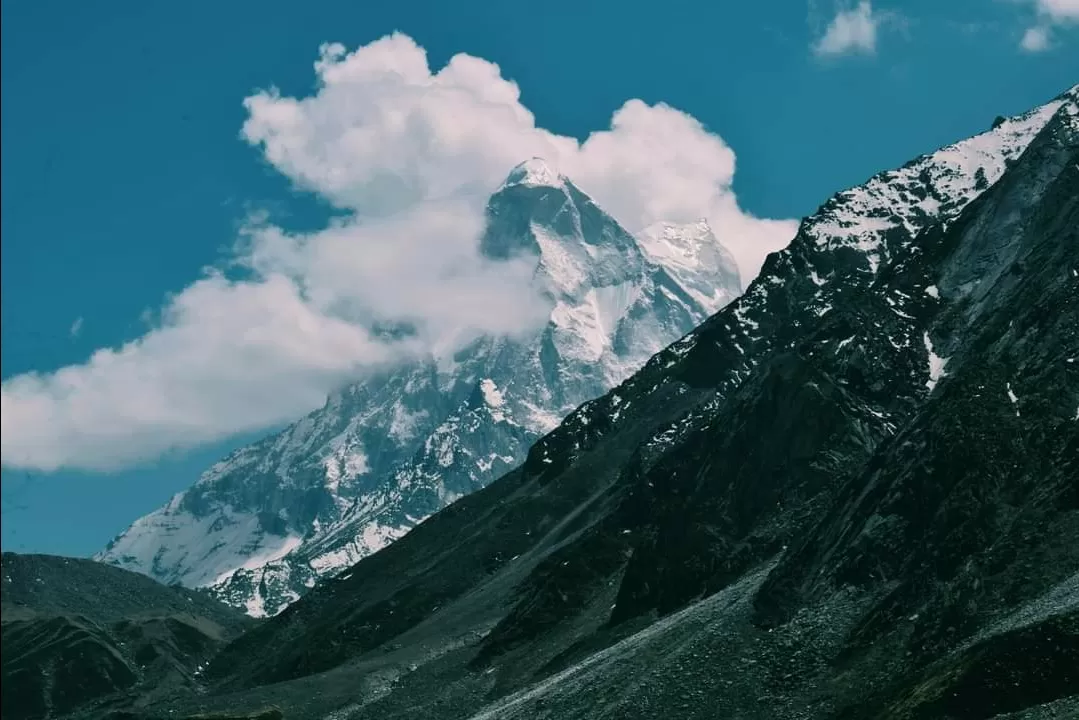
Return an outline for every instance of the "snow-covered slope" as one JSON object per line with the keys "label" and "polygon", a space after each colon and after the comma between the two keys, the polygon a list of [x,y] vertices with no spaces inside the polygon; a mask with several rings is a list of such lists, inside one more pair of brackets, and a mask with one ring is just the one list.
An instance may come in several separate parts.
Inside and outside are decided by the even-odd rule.
{"label": "snow-covered slope", "polygon": [[[1073,92],[1044,107],[834,196],[803,222],[788,248],[769,257],[748,291],[608,393],[583,405],[533,445],[520,468],[435,516],[395,544],[318,587],[277,618],[229,646],[209,666],[205,675],[234,698],[293,694],[308,713],[337,717],[472,717],[479,695],[492,704],[478,717],[653,717],[673,708],[684,717],[801,717],[1034,717],[1051,702],[1078,692],[1074,604],[1060,603],[1079,568],[1076,534],[1079,378],[1070,361],[1079,355],[1079,97]],[[338,696],[315,712],[309,698],[337,687],[359,687],[370,677],[381,678],[376,692]],[[698,602],[700,624],[674,613]],[[639,630],[629,651],[614,643]]]}
{"label": "snow-covered slope", "polygon": [[435,357],[354,385],[330,397],[325,406],[280,433],[234,453],[205,472],[196,484],[119,535],[97,558],[172,583],[212,587],[221,598],[257,616],[277,613],[323,576],[334,574],[400,537],[419,522],[462,495],[473,492],[521,462],[532,443],[583,402],[600,395],[640,368],[648,358],[736,297],[741,287],[735,263],[704,222],[683,226],[664,224],[631,236],[574,185],[541,160],[532,159],[515,168],[488,204],[488,227],[480,249],[493,259],[528,254],[536,257],[535,284],[551,304],[550,322],[532,338],[482,338],[456,353]]}

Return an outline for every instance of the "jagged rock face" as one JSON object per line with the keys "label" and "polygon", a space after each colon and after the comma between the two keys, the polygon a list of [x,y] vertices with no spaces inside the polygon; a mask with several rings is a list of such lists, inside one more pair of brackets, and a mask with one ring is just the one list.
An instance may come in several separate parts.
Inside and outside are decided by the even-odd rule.
{"label": "jagged rock face", "polygon": [[1045,713],[1076,710],[1079,636],[1079,309],[1079,87],[1041,108],[835,196],[804,222],[789,248],[771,256],[747,292],[607,394],[580,407],[533,445],[523,466],[447,508],[391,547],[362,561],[226,648],[208,670],[217,690],[255,702],[269,682],[350,718],[434,717],[474,718],[617,717],[985,718],[1046,705]]}
{"label": "jagged rock face", "polygon": [[452,354],[430,358],[336,392],[322,408],[277,435],[237,451],[207,471],[195,485],[121,534],[96,558],[171,583],[211,587],[220,598],[257,616],[275,614],[318,582],[393,541],[445,505],[480,488],[522,462],[530,445],[578,406],[624,380],[654,354],[734,298],[741,288],[734,260],[718,243],[706,224],[658,225],[632,237],[573,184],[538,159],[518,166],[488,204],[488,223],[480,250],[491,259],[536,257],[535,287],[551,308],[549,324],[529,338],[481,338]]}

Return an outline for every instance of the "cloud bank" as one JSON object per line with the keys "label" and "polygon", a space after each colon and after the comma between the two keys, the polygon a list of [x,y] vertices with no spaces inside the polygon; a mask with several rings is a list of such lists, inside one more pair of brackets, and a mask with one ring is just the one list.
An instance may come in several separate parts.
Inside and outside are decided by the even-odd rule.
{"label": "cloud bank", "polygon": [[1034,53],[1046,51],[1052,47],[1052,35],[1055,28],[1079,23],[1079,0],[1030,0],[1035,7],[1036,19],[1035,23],[1024,32],[1019,46],[1025,51]]}
{"label": "cloud bank", "polygon": [[522,261],[494,263],[478,256],[485,200],[516,163],[539,155],[567,175],[632,232],[658,220],[689,222],[705,216],[738,261],[744,278],[755,277],[766,254],[788,243],[796,223],[754,218],[740,209],[731,188],[736,159],[730,148],[695,119],[671,107],[630,100],[613,114],[610,126],[582,142],[541,129],[520,101],[519,89],[491,62],[461,54],[433,73],[421,46],[397,33],[350,52],[337,43],[323,46],[315,66],[318,90],[308,97],[291,98],[271,89],[248,97],[242,137],[297,186],[318,194],[346,213],[321,231],[302,234],[254,221],[236,242],[233,267],[213,269],[164,304],[157,325],[123,347],[98,349],[85,363],[47,374],[24,374],[5,381],[2,388],[2,465],[48,471],[62,469],[111,470],[145,461],[173,449],[186,448],[287,422],[320,405],[331,390],[373,371],[422,354],[448,352],[479,333],[513,334],[545,322],[548,308],[528,290],[532,267]]}

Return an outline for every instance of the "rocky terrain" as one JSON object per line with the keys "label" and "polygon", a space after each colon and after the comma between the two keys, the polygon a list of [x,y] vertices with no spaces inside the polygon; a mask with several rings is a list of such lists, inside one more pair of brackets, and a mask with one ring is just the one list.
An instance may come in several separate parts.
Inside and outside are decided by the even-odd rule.
{"label": "rocky terrain", "polygon": [[610,392],[584,405],[532,446],[523,465],[429,518],[401,540],[362,561],[223,648],[205,670],[210,694],[157,705],[150,713],[240,712],[275,703],[288,717],[361,718],[1071,718],[1079,708],[1079,216],[1079,88],[1051,103],[835,196],[804,222],[788,249],[772,255],[746,293]]}
{"label": "rocky terrain", "polygon": [[78,712],[104,713],[113,708],[136,707],[198,686],[199,670],[222,644],[253,624],[249,618],[201,593],[175,587],[167,587],[141,575],[87,560],[43,555],[22,555],[4,552],[0,566],[2,577],[2,693],[0,703],[4,719],[60,717]]}
{"label": "rocky terrain", "polygon": [[150,699],[128,718],[250,717],[263,713],[331,720],[410,718],[786,718],[822,720],[1075,717],[1079,710],[1079,205],[1079,90],[1078,86],[1046,105],[836,195],[803,221],[788,249],[772,255],[746,292],[607,393],[583,404],[531,446],[522,465],[427,518],[402,538],[319,584],[276,616],[253,627],[218,651],[201,672],[198,691]]}
{"label": "rocky terrain", "polygon": [[279,434],[237,451],[207,471],[193,487],[121,533],[97,559],[152,576],[163,582],[210,588],[221,599],[256,616],[274,615],[309,589],[320,577],[330,577],[398,538],[443,506],[480,488],[522,462],[530,445],[572,410],[622,381],[654,355],[738,295],[741,290],[736,265],[705,223],[654,226],[632,237],[568,180],[534,158],[515,169],[488,203],[488,225],[480,251],[495,260],[523,256],[536,257],[535,286],[549,304],[550,321],[533,334],[515,338],[478,338],[462,348],[349,387],[331,397],[325,406]]}

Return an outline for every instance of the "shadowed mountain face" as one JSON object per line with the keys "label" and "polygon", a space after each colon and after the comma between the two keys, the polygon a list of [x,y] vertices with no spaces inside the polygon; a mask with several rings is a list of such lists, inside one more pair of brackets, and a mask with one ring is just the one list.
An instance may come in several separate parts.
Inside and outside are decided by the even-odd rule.
{"label": "shadowed mountain face", "polygon": [[206,670],[215,695],[168,707],[178,712],[249,708],[275,701],[296,717],[372,718],[759,717],[828,718],[1061,717],[1077,710],[1079,656],[1079,264],[1079,115],[1075,88],[1057,101],[834,196],[803,224],[788,250],[772,255],[747,293],[602,398],[584,404],[532,447],[523,466],[433,516],[397,543],[356,565],[226,647]]}
{"label": "shadowed mountain face", "polygon": [[331,577],[399,537],[446,504],[487,484],[523,461],[529,446],[580,404],[603,393],[641,367],[654,354],[733,299],[742,290],[734,262],[705,223],[655,226],[632,237],[578,188],[537,159],[520,165],[488,202],[488,224],[479,249],[490,259],[535,259],[534,290],[550,308],[549,322],[531,334],[512,338],[479,338],[458,351],[422,360],[336,392],[322,408],[277,435],[233,453],[165,507],[137,521],[98,556],[100,560],[145,573],[164,582],[212,588],[217,597],[256,616],[274,615],[324,577]]}
{"label": "shadowed mountain face", "polygon": [[290,718],[813,718],[1071,718],[1079,710],[1079,335],[1079,87],[1051,103],[835,196],[803,223],[788,249],[771,256],[747,292],[608,393],[581,406],[531,447],[522,466],[428,518],[406,536],[341,573],[221,649],[203,672],[206,693],[152,701],[142,712],[152,718],[251,712],[275,704]]}
{"label": "shadowed mountain face", "polygon": [[166,587],[141,575],[82,559],[4,553],[2,559],[2,705],[4,718],[42,718],[136,706],[196,686],[198,671],[224,642],[253,624],[247,617],[205,595],[180,588]]}

